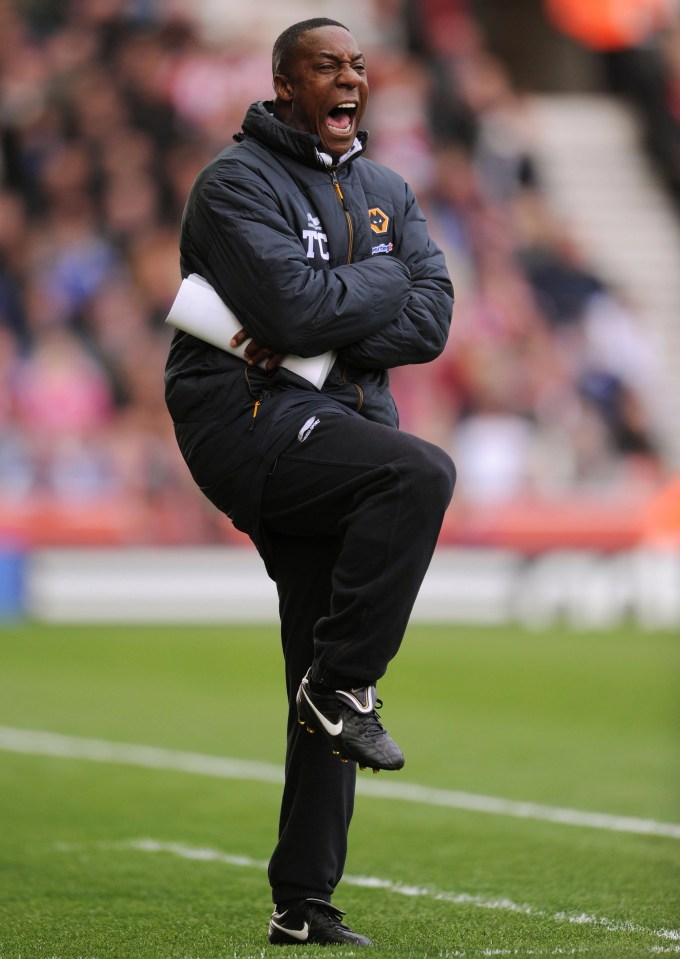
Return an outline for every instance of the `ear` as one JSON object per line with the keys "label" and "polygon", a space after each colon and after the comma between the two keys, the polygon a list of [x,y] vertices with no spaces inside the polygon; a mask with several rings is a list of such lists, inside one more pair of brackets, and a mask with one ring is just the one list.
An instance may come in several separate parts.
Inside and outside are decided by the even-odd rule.
{"label": "ear", "polygon": [[276,74],[273,79],[273,85],[277,98],[282,101],[289,102],[293,99],[293,86],[287,77],[281,74]]}

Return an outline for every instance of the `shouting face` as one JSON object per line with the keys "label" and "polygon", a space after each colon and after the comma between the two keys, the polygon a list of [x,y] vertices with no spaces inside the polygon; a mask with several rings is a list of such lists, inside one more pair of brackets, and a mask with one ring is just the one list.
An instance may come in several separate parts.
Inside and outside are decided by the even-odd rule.
{"label": "shouting face", "polygon": [[335,157],[342,156],[352,145],[364,113],[368,96],[368,84],[364,58],[351,34],[341,27],[325,26],[308,31],[301,35],[288,60],[274,78],[278,112],[281,119],[297,130],[318,135],[322,149]]}

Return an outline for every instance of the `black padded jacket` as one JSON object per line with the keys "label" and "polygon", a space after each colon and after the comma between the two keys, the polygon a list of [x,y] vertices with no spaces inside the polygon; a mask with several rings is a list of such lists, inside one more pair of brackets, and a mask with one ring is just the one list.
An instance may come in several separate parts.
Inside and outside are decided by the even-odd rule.
{"label": "black padded jacket", "polygon": [[197,483],[212,500],[257,541],[260,487],[276,456],[290,443],[307,417],[322,410],[361,416],[396,427],[399,419],[389,388],[388,368],[433,360],[444,349],[451,320],[453,293],[443,254],[429,237],[426,222],[410,187],[393,171],[362,156],[367,134],[360,134],[350,155],[335,165],[318,150],[319,138],[290,128],[273,117],[272,104],[261,100],[250,107],[235,142],[212,160],[197,177],[186,204],[181,227],[180,262],[182,276],[197,272],[213,285],[255,341],[283,353],[313,356],[334,348],[338,358],[321,391],[283,367],[270,374],[182,332],[174,333],[166,368],[166,399],[182,453]]}

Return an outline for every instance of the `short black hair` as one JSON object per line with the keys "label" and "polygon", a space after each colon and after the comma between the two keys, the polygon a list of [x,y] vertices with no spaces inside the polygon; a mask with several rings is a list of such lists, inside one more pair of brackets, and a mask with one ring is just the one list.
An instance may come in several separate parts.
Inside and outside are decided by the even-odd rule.
{"label": "short black hair", "polygon": [[274,43],[272,54],[272,72],[274,76],[280,73],[287,68],[287,63],[301,36],[310,31],[321,27],[336,26],[349,31],[345,25],[335,20],[323,17],[317,17],[295,23],[282,32]]}

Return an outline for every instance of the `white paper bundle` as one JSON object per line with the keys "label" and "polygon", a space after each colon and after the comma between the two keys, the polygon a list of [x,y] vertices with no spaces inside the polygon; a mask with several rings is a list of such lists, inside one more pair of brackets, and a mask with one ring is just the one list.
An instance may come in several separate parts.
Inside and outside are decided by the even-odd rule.
{"label": "white paper bundle", "polygon": [[[250,340],[246,340],[239,347],[233,348],[230,343],[231,339],[243,326],[211,285],[202,277],[194,273],[183,280],[166,320],[168,324],[245,360],[245,350]],[[305,358],[288,354],[281,363],[283,367],[306,379],[320,390],[335,360],[335,353],[331,351],[315,357]],[[259,366],[264,367],[265,360]]]}

